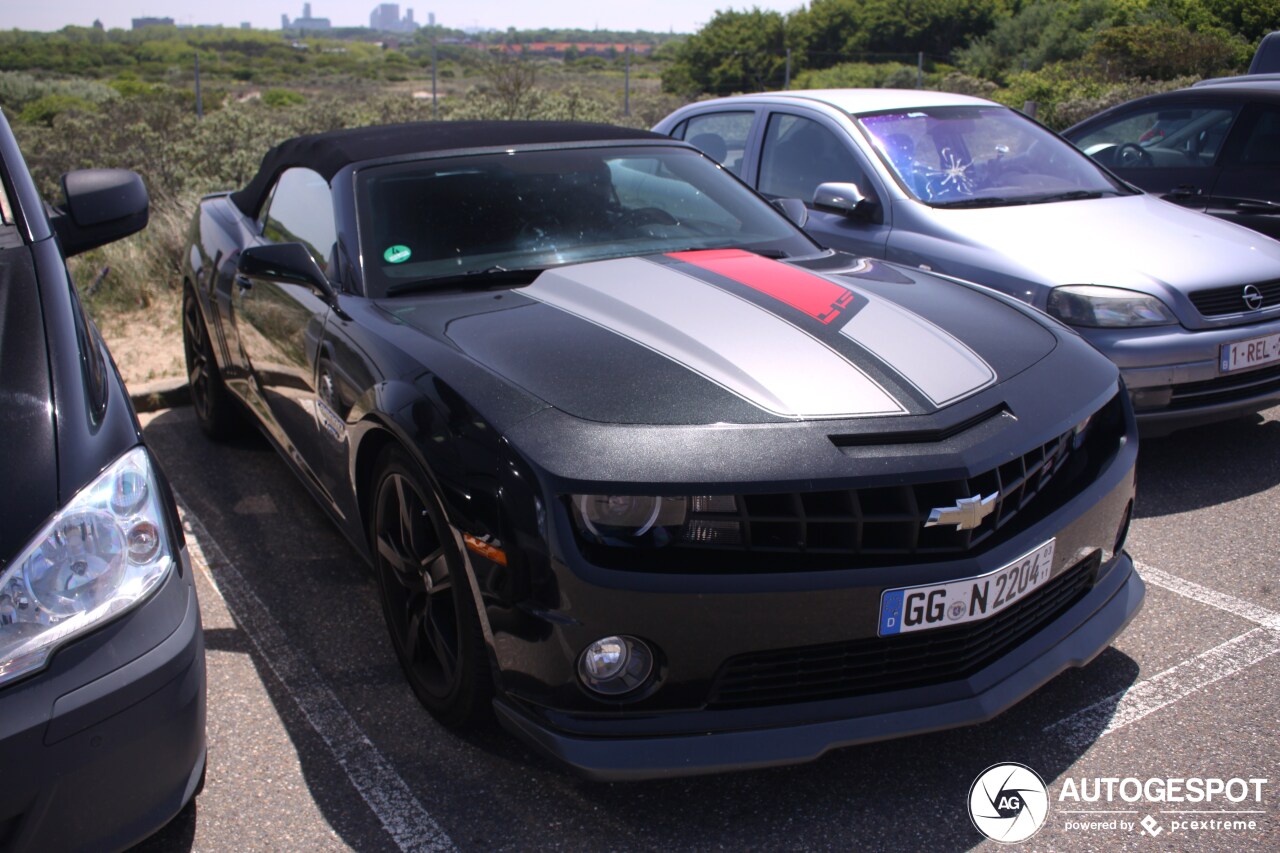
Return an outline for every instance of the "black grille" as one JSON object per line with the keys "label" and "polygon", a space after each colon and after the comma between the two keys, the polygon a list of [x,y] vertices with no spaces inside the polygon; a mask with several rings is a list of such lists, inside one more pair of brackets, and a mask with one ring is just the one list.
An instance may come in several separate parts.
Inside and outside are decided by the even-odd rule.
{"label": "black grille", "polygon": [[[655,527],[638,547],[580,537],[578,543],[587,559],[596,564],[627,571],[686,573],[743,573],[841,570],[935,562],[979,553],[1008,539],[1065,504],[1097,477],[1121,447],[1126,426],[1123,396],[1118,393],[1091,417],[1087,432],[1078,436],[1072,429],[992,469],[968,477],[888,486],[868,486],[819,491],[687,497],[688,512],[681,526]],[[978,526],[957,531],[955,521],[925,527],[933,510],[956,510],[974,498],[991,500]]]}
{"label": "black grille", "polygon": [[[1073,451],[1073,432],[1068,432],[1000,466],[969,478],[885,487],[793,493],[740,495],[734,513],[691,512],[687,535],[680,547],[713,550],[731,549],[739,552],[887,556],[953,555],[967,553],[1006,526],[1043,491],[1067,463]],[[959,531],[955,522],[925,528],[933,509],[959,508],[958,501],[994,496],[994,502],[983,509],[988,513],[978,526]],[[727,523],[739,532],[730,537],[703,532]]]}
{"label": "black grille", "polygon": [[[1200,291],[1190,294],[1190,299],[1202,315],[1208,317],[1248,312],[1253,309],[1245,303],[1243,292],[1245,285],[1231,285],[1223,287]],[[1280,304],[1280,280],[1254,284],[1263,296],[1260,308],[1271,307]]]}
{"label": "black grille", "polygon": [[1102,554],[1098,552],[1064,571],[1039,590],[989,619],[952,628],[881,638],[871,638],[835,644],[749,654],[730,659],[721,668],[713,684],[708,705],[717,708],[735,708],[844,698],[914,688],[966,678],[987,666],[1051,622],[1083,597],[1095,582]]}
{"label": "black grille", "polygon": [[1185,409],[1249,399],[1260,395],[1280,391],[1280,365],[1216,377],[1210,380],[1174,385],[1169,410]]}

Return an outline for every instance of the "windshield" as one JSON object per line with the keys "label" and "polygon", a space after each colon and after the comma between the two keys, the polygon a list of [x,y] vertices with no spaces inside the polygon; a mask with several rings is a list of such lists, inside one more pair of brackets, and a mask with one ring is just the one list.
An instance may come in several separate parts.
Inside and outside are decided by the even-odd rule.
{"label": "windshield", "polygon": [[818,253],[820,249],[778,212],[711,161],[691,149],[656,147],[604,147],[512,152],[422,160],[364,169],[357,176],[359,229],[368,294],[376,298],[468,276],[478,281],[513,270],[536,270],[573,262],[705,248],[736,247],[776,257]]}
{"label": "windshield", "polygon": [[960,106],[903,110],[856,117],[857,122],[902,186],[917,199],[935,206],[992,206],[1029,203],[1126,191],[1080,152],[1034,122],[1009,109],[996,106]]}

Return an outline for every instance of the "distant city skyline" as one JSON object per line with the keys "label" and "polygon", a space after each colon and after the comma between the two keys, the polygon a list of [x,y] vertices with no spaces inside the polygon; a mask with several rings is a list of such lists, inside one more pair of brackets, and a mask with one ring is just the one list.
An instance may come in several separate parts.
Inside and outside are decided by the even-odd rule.
{"label": "distant city skyline", "polygon": [[[760,8],[785,12],[805,5],[804,0],[745,0],[741,3],[721,0],[653,0],[632,4],[617,3],[585,5],[579,0],[544,0],[535,4],[522,0],[400,0],[400,15],[411,9],[417,25],[424,25],[433,14],[438,25],[454,29],[568,29],[670,32],[695,32],[712,19],[718,10]],[[107,29],[129,29],[133,18],[171,18],[180,26],[220,25],[235,28],[246,22],[257,29],[279,30],[282,14],[291,19],[303,16],[303,0],[222,0],[214,5],[202,0],[42,0],[38,2],[10,3],[0,18],[0,28],[54,32],[68,25],[89,26],[99,19]],[[311,0],[311,14],[328,19],[333,27],[367,27],[379,0]]]}

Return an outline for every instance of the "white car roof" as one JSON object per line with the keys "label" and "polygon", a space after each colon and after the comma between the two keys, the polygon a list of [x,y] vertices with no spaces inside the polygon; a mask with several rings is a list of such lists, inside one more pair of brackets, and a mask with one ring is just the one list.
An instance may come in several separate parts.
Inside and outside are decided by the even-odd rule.
{"label": "white car roof", "polygon": [[898,89],[870,89],[847,88],[842,89],[789,90],[781,92],[741,95],[718,99],[714,103],[741,101],[765,101],[776,103],[792,100],[806,100],[824,103],[848,113],[866,113],[903,108],[966,105],[999,106],[993,102],[982,98],[951,93],[926,90]]}

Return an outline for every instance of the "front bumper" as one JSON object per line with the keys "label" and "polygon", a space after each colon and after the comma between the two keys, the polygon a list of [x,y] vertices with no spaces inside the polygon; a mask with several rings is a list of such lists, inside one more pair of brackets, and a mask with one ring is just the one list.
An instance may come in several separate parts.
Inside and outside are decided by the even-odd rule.
{"label": "front bumper", "polygon": [[[710,574],[608,570],[586,562],[574,548],[553,546],[553,572],[541,584],[561,605],[553,610],[489,607],[487,621],[500,689],[495,708],[503,725],[548,755],[596,779],[635,779],[777,765],[809,760],[834,747],[975,723],[992,718],[1068,667],[1083,665],[1099,653],[1137,612],[1145,590],[1126,554],[1115,550],[1124,535],[1133,498],[1136,443],[1131,425],[1115,454],[1073,497],[985,551],[954,560],[804,571],[802,560],[780,556],[772,570],[749,573]],[[1005,630],[1002,613],[976,623],[987,634],[971,657],[952,664],[932,649],[924,655],[929,673],[917,678],[902,657],[915,655],[912,639],[876,637],[881,593],[886,589],[980,576],[1009,564],[1052,538],[1056,544],[1054,575],[1033,605],[1037,615],[1016,615],[1017,630]],[[657,681],[627,702],[591,699],[575,678],[576,656],[592,641],[614,633],[640,638],[656,650]],[[730,696],[743,659],[768,671],[766,686]],[[868,642],[876,657],[869,670],[822,663],[831,654],[861,666]],[[956,647],[973,648],[969,636],[945,638],[946,654]],[[946,631],[908,635],[937,646]],[[809,662],[818,659],[817,668],[835,672],[815,684]],[[567,516],[558,522],[556,541],[567,541]],[[1048,592],[1059,580],[1069,592]]]}
{"label": "front bumper", "polygon": [[167,824],[193,796],[204,772],[206,699],[203,634],[190,561],[185,547],[178,567],[152,597],[121,618],[57,651],[47,669],[0,691],[0,835],[0,850],[118,850],[137,843]]}
{"label": "front bumper", "polygon": [[637,780],[779,766],[815,760],[830,749],[986,722],[1008,709],[1068,668],[1084,666],[1100,653],[1139,611],[1146,589],[1127,555],[1121,555],[1095,590],[1038,634],[1035,642],[1019,648],[1004,659],[969,678],[961,686],[966,696],[941,703],[869,712],[872,703],[859,699],[828,703],[823,708],[795,706],[797,713],[835,717],[780,727],[717,731],[709,719],[707,733],[610,739],[577,736],[557,731],[503,701],[494,702],[499,721],[508,729],[549,756],[589,778],[605,781]]}
{"label": "front bumper", "polygon": [[1259,323],[1190,330],[1180,326],[1156,327],[1149,329],[1079,329],[1086,339],[1117,364],[1134,403],[1135,414],[1143,436],[1151,437],[1202,424],[1245,416],[1280,403],[1280,365],[1224,374],[1219,371],[1219,352],[1223,345],[1280,333],[1280,316]]}

